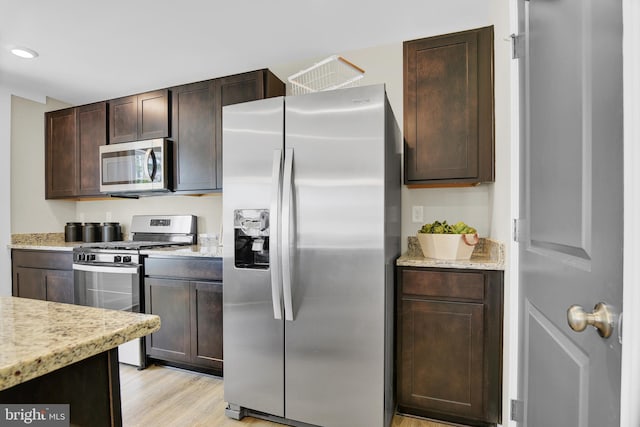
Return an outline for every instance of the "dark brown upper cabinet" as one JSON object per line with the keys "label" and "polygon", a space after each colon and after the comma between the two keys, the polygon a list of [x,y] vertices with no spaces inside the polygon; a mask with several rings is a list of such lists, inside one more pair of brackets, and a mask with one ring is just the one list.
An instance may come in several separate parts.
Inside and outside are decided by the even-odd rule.
{"label": "dark brown upper cabinet", "polygon": [[201,82],[184,85],[172,88],[172,128],[174,145],[175,183],[174,187],[176,191],[192,191],[212,189],[216,189],[216,148],[215,144],[216,130],[215,80]]}
{"label": "dark brown upper cabinet", "polygon": [[99,103],[77,107],[78,138],[77,149],[77,159],[76,166],[78,175],[76,196],[100,196],[100,183],[99,146],[107,144],[107,106],[105,101]]}
{"label": "dark brown upper cabinet", "polygon": [[444,186],[467,185],[494,181],[494,83],[493,60],[493,26],[404,42],[404,184],[411,186]]}
{"label": "dark brown upper cabinet", "polygon": [[76,175],[75,171],[76,161],[77,126],[76,120],[77,112],[75,108],[46,112],[45,117],[45,158],[46,171],[45,178],[45,198],[49,199],[65,197],[73,197],[75,193]]}
{"label": "dark brown upper cabinet", "polygon": [[107,109],[105,101],[98,103],[49,112],[45,114],[45,170],[45,199],[85,197],[92,196],[101,196],[99,189],[99,171],[98,146],[107,144]]}
{"label": "dark brown upper cabinet", "polygon": [[169,120],[170,114],[170,93],[169,88],[116,99],[109,101],[109,144],[166,137],[170,137],[170,124]]}
{"label": "dark brown upper cabinet", "polygon": [[172,138],[174,142],[175,191],[195,193],[218,191],[222,189],[222,107],[226,105],[283,95],[285,91],[285,84],[268,70],[264,69],[180,86],[171,88],[172,106]]}

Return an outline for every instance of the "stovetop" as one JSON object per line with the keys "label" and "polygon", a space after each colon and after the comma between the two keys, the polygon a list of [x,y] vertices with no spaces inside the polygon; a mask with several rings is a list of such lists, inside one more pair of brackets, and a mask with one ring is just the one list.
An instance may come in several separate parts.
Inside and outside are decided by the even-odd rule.
{"label": "stovetop", "polygon": [[141,241],[130,240],[126,241],[99,242],[93,243],[85,243],[79,246],[78,249],[85,250],[101,249],[110,250],[138,250],[164,247],[189,245],[190,243],[185,242],[163,241]]}
{"label": "stovetop", "polygon": [[137,215],[132,218],[131,232],[132,240],[88,243],[84,243],[74,248],[74,266],[85,264],[98,264],[124,266],[141,262],[144,257],[140,251],[145,249],[191,245],[196,243],[197,227],[197,217],[192,215]]}
{"label": "stovetop", "polygon": [[136,265],[142,262],[143,257],[140,253],[141,250],[153,248],[179,246],[189,245],[190,243],[165,241],[114,241],[112,242],[107,242],[85,243],[73,249],[73,258],[74,268],[79,265],[88,265],[127,266]]}

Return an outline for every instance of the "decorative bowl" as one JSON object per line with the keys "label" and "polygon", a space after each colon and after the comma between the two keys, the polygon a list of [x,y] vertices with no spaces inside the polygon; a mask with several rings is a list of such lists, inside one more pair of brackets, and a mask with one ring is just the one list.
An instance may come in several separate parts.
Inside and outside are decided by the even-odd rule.
{"label": "decorative bowl", "polygon": [[477,234],[442,234],[416,233],[424,256],[430,258],[445,260],[469,260],[475,246],[479,240]]}

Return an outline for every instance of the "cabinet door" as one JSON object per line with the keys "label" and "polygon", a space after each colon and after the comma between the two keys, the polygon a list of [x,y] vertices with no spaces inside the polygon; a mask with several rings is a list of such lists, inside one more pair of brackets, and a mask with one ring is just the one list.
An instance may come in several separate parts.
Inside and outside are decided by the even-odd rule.
{"label": "cabinet door", "polygon": [[214,80],[176,87],[172,89],[172,132],[175,150],[174,162],[175,166],[175,191],[204,190],[212,190],[216,188],[216,147],[215,143],[216,129],[215,90]]}
{"label": "cabinet door", "polygon": [[138,139],[143,140],[168,137],[170,135],[169,122],[169,89],[164,89],[138,95],[137,100]]}
{"label": "cabinet door", "polygon": [[100,195],[99,146],[107,144],[107,111],[106,102],[98,103],[79,107],[77,113],[78,138],[77,151],[77,185],[76,194],[82,196],[89,196]]}
{"label": "cabinet door", "polygon": [[260,99],[264,99],[264,72],[258,71],[240,74],[217,79],[217,104],[218,113],[216,119],[217,124],[216,135],[216,174],[217,188],[222,190],[222,107],[228,105]]}
{"label": "cabinet door", "polygon": [[405,184],[435,184],[476,183],[494,180],[493,105],[493,26],[480,29],[404,42],[404,85]]}
{"label": "cabinet door", "polygon": [[402,322],[400,332],[402,341],[401,362],[398,374],[399,390],[399,404],[433,411],[477,418],[481,418],[484,414],[483,403],[483,329],[483,304],[434,301],[402,298]]}
{"label": "cabinet door", "polygon": [[192,363],[222,370],[223,350],[223,337],[222,333],[223,321],[222,283],[208,282],[192,282],[191,289],[191,305],[192,309],[191,322]]}
{"label": "cabinet door", "polygon": [[190,285],[188,281],[145,278],[145,299],[146,313],[159,315],[161,319],[161,329],[148,337],[146,341],[148,355],[169,360],[188,362],[190,358]]}
{"label": "cabinet door", "polygon": [[13,273],[13,296],[43,300],[46,300],[46,291],[43,270],[35,268],[15,267]]}
{"label": "cabinet door", "polygon": [[46,132],[45,141],[46,171],[45,198],[50,199],[75,196],[76,180],[76,139],[77,135],[76,120],[76,108],[70,108],[46,113]]}
{"label": "cabinet door", "polygon": [[55,270],[43,270],[46,294],[46,300],[50,301],[74,304],[74,280],[73,271]]}
{"label": "cabinet door", "polygon": [[109,109],[109,144],[135,141],[138,137],[138,97],[135,95],[116,99],[108,101]]}

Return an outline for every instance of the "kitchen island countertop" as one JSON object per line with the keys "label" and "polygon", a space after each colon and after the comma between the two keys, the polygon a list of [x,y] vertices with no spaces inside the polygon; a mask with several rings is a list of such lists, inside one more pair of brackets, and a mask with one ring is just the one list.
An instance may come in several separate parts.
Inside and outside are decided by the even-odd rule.
{"label": "kitchen island countertop", "polygon": [[160,328],[160,320],[158,316],[66,304],[23,298],[0,296],[0,372],[0,389],[1,391],[114,348],[123,343],[156,331]]}

